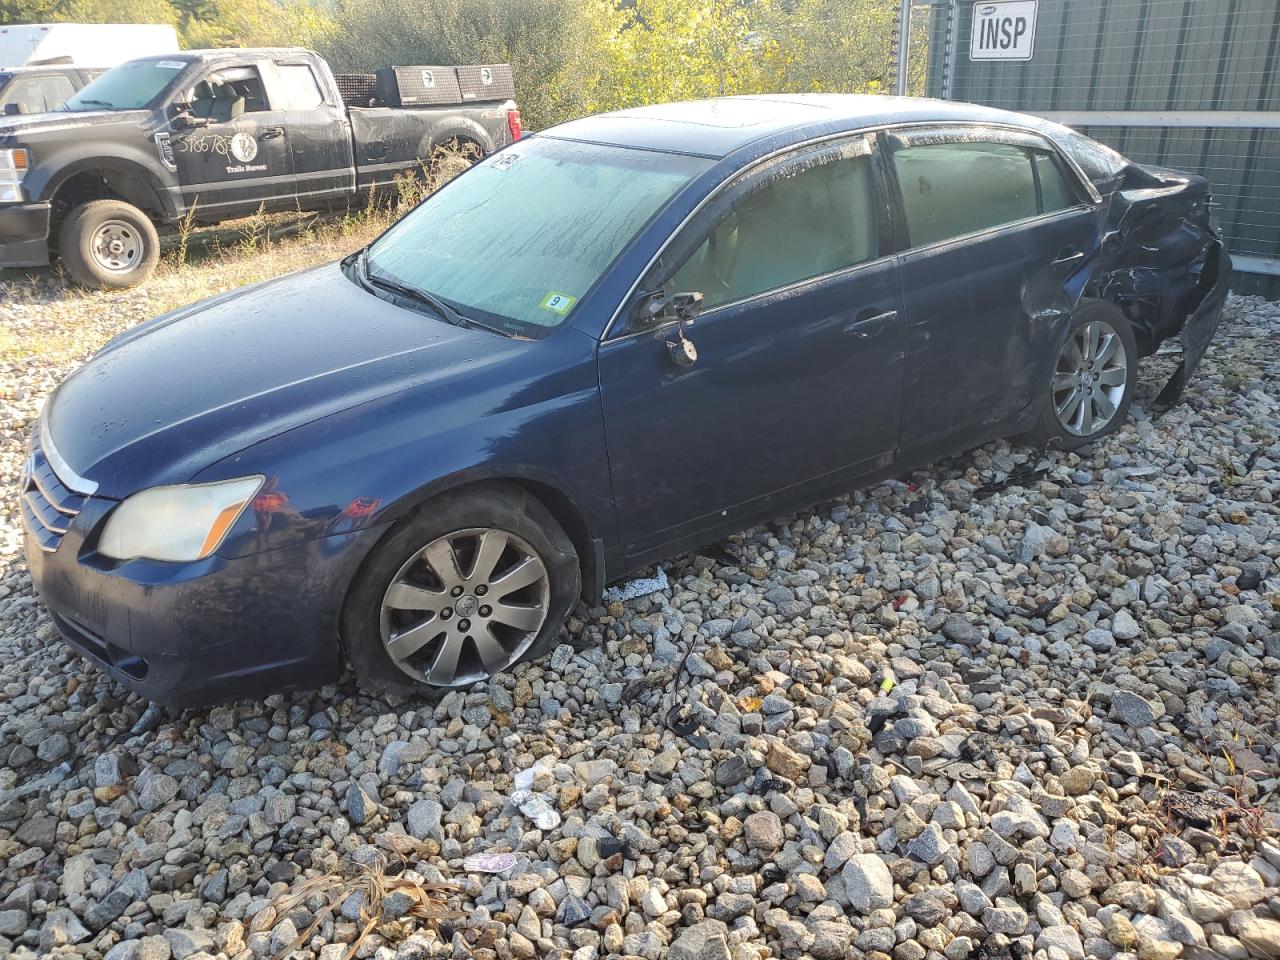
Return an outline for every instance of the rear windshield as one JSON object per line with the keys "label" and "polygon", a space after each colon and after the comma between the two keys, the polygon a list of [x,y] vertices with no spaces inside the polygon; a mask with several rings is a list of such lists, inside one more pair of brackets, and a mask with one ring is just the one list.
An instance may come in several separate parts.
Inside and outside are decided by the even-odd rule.
{"label": "rear windshield", "polygon": [[539,339],[561,324],[632,239],[681,188],[713,162],[700,158],[533,136],[502,151],[433,194],[373,244],[368,251],[369,271],[435,295],[474,319],[508,333]]}
{"label": "rear windshield", "polygon": [[61,109],[72,111],[122,110],[138,109],[150,105],[185,68],[187,63],[181,60],[147,60],[125,63],[110,70],[91,82],[64,103]]}

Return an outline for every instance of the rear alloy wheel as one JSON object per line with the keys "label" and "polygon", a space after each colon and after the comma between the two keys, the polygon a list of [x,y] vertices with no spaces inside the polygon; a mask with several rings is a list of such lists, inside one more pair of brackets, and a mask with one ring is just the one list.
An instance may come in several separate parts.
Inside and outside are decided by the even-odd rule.
{"label": "rear alloy wheel", "polygon": [[1128,390],[1128,367],[1127,352],[1119,333],[1105,320],[1091,320],[1075,330],[1059,353],[1052,385],[1052,402],[1058,422],[1072,436],[1087,437],[1096,434],[1113,421]]}
{"label": "rear alloy wheel", "polygon": [[1021,440],[1030,446],[1072,449],[1101,438],[1119,428],[1126,418],[1136,385],[1138,351],[1129,321],[1117,307],[1104,301],[1086,299],[1078,308],[1066,337],[1057,350],[1049,382],[1042,397],[1039,421]]}
{"label": "rear alloy wheel", "polygon": [[351,586],[342,615],[342,642],[353,669],[367,685],[389,692],[427,694],[468,687],[548,652],[581,590],[579,558],[571,540],[543,504],[519,487],[498,483],[441,494],[395,525],[375,548]]}
{"label": "rear alloy wheel", "polygon": [[514,534],[495,528],[472,528],[435,539],[404,564],[384,593],[380,621],[381,638],[388,656],[399,669],[414,680],[445,688],[468,686],[507,669],[528,651],[546,620],[550,601],[549,573],[541,557],[527,542]]}

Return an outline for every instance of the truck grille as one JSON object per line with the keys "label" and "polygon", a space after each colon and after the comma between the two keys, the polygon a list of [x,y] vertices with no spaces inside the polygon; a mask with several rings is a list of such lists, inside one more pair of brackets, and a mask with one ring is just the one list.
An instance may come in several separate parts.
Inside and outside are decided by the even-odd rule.
{"label": "truck grille", "polygon": [[20,504],[24,522],[43,551],[52,552],[56,550],[74,518],[83,507],[87,499],[86,494],[72,488],[62,481],[54,469],[42,443],[43,429],[43,423],[34,432],[31,440],[29,457],[24,469]]}

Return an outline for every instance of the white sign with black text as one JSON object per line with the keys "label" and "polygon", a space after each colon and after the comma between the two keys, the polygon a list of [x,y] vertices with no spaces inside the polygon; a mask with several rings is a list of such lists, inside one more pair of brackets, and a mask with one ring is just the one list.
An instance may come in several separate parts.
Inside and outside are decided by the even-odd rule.
{"label": "white sign with black text", "polygon": [[1026,61],[1032,59],[1036,18],[1037,0],[978,0],[973,7],[970,59],[975,61],[984,60],[1013,60]]}

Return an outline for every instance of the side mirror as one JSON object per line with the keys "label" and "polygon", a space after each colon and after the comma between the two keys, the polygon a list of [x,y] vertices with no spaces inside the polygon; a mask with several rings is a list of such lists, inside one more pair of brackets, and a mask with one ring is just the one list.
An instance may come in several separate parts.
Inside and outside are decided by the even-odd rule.
{"label": "side mirror", "polygon": [[207,126],[209,122],[208,118],[198,117],[191,114],[191,104],[174,104],[172,122],[174,127],[178,129],[189,129]]}
{"label": "side mirror", "polygon": [[29,112],[25,104],[19,103],[9,103],[4,106],[4,115],[8,116],[27,115]]}
{"label": "side mirror", "polygon": [[701,292],[686,292],[674,294],[668,297],[664,292],[660,291],[642,297],[632,314],[633,320],[640,327],[653,326],[673,320],[678,321],[682,326],[692,324],[700,312],[703,296]]}

